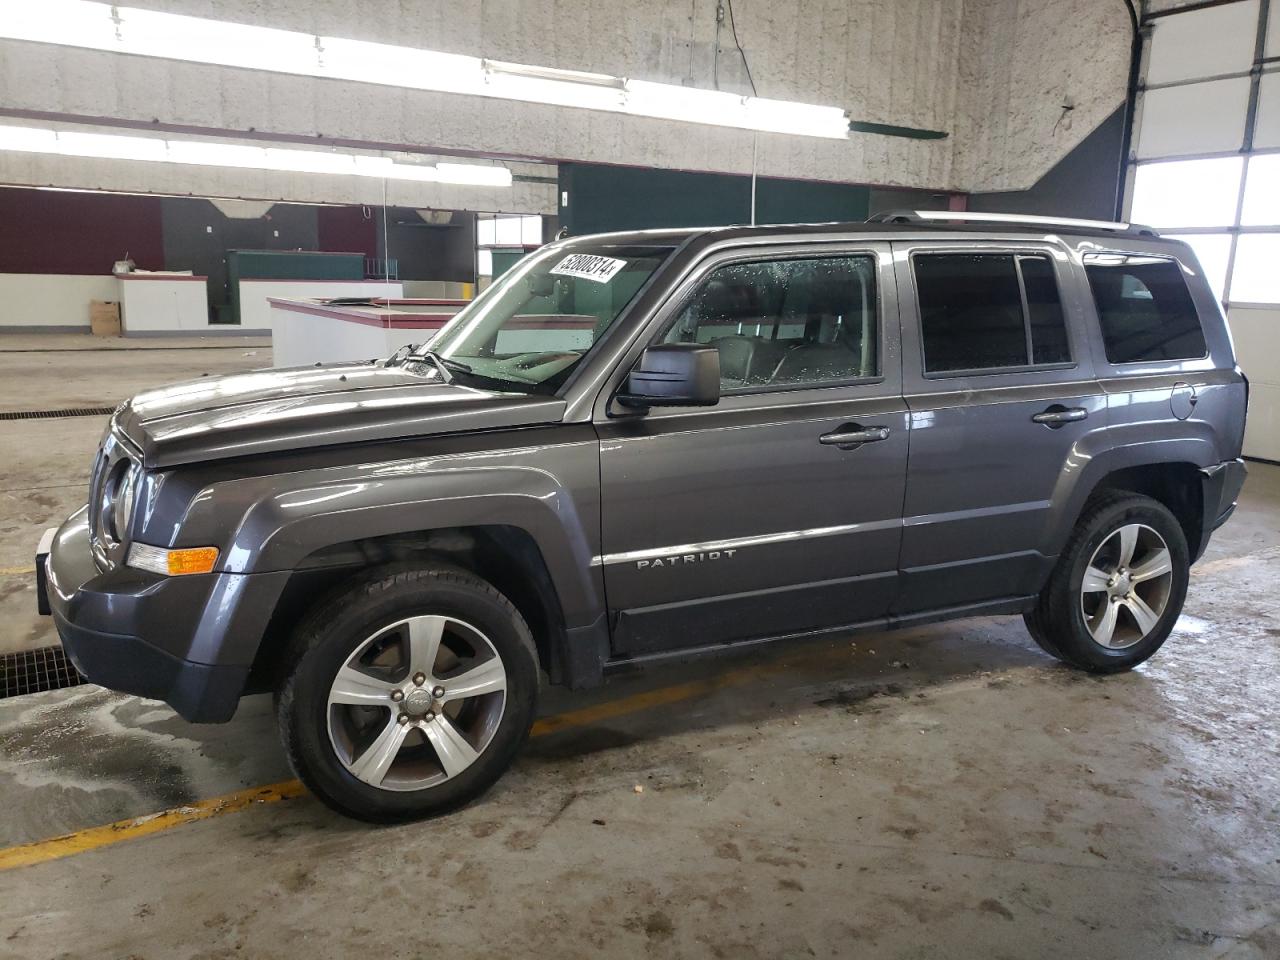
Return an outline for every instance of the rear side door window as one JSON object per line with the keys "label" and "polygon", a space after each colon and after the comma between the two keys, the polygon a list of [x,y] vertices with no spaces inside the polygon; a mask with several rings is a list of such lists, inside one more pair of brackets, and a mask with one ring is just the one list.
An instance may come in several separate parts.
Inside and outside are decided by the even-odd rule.
{"label": "rear side door window", "polygon": [[1207,347],[1199,317],[1179,265],[1169,258],[1118,254],[1089,254],[1084,257],[1084,264],[1096,306],[1107,358],[1113,364],[1159,361],[1202,359],[1207,355]]}
{"label": "rear side door window", "polygon": [[864,255],[837,256],[733,263],[715,269],[693,293],[662,340],[667,343],[700,343],[716,346],[720,355],[722,390],[727,393],[749,389],[786,388],[873,378],[879,374],[876,272],[876,258]]}
{"label": "rear side door window", "polygon": [[1046,256],[1005,253],[916,254],[913,261],[919,306],[925,374],[955,375],[961,372],[1013,370],[1072,362],[1061,299],[1052,261]]}

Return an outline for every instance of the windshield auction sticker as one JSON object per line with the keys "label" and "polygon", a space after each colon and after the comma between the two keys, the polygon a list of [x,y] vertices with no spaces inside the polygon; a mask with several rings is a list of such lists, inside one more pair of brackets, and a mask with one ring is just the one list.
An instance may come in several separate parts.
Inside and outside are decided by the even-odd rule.
{"label": "windshield auction sticker", "polygon": [[609,282],[626,264],[625,260],[596,255],[580,254],[569,255],[555,267],[550,270],[550,274],[575,277],[604,284]]}

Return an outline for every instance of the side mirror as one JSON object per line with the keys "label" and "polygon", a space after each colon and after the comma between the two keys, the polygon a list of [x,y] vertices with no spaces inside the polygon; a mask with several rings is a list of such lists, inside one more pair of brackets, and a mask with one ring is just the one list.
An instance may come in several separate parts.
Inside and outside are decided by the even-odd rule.
{"label": "side mirror", "polygon": [[655,345],[646,349],[629,375],[624,390],[617,398],[620,403],[632,407],[669,406],[712,406],[718,403],[720,396],[720,366],[718,349],[712,346],[684,343]]}

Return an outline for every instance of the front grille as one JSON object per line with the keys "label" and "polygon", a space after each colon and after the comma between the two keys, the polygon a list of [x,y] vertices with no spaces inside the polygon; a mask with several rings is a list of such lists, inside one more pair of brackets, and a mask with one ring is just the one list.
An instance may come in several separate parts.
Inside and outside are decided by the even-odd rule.
{"label": "front grille", "polygon": [[86,683],[85,678],[76,670],[60,646],[53,646],[38,649],[0,655],[0,698],[60,689]]}

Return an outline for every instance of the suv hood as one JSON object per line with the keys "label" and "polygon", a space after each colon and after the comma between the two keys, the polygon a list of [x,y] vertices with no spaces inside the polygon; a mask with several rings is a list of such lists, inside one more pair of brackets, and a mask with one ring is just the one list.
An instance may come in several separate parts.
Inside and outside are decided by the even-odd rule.
{"label": "suv hood", "polygon": [[316,367],[272,369],[196,380],[142,393],[123,404],[113,417],[117,427],[140,451],[147,467],[164,467],[184,463],[355,442],[394,439],[559,422],[566,404],[556,397],[492,391],[446,383],[399,366],[388,367],[378,363],[353,363]]}

